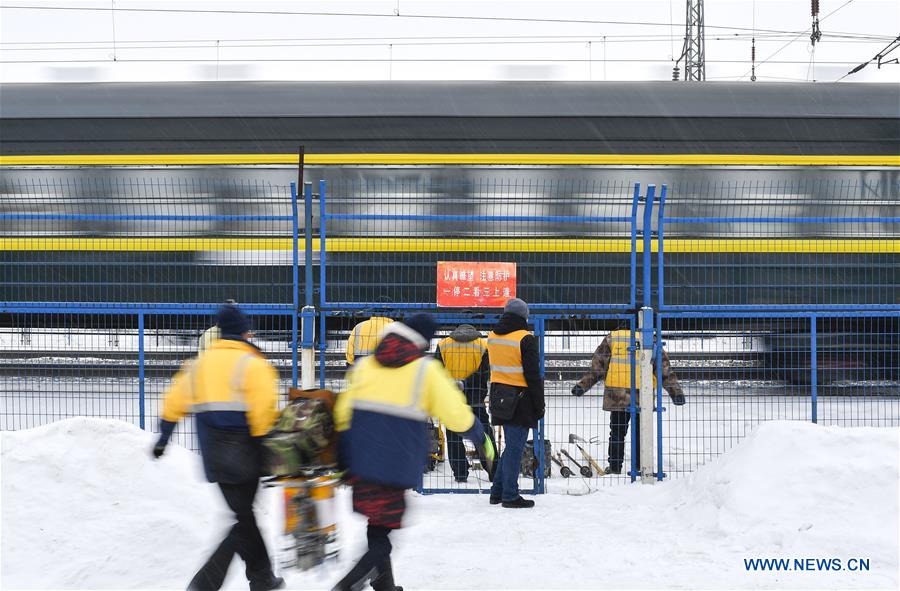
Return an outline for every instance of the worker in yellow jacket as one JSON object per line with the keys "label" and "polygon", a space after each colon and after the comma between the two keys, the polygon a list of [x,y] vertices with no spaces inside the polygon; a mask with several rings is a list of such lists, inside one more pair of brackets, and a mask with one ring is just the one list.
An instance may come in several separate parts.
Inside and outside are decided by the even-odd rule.
{"label": "worker in yellow jacket", "polygon": [[368,517],[368,550],[348,574],[334,588],[338,590],[361,589],[368,578],[376,591],[395,590],[390,560],[391,544],[387,535],[400,526],[405,507],[404,492],[420,484],[426,460],[428,434],[425,422],[429,416],[437,417],[449,428],[472,440],[484,465],[490,470],[494,455],[493,445],[467,404],[463,394],[441,364],[425,354],[437,328],[434,320],[429,314],[416,314],[404,321],[388,324],[373,355],[357,362],[348,374],[348,389],[339,395],[334,411],[335,427],[340,434],[339,447],[340,462],[348,471],[353,490],[353,510]]}
{"label": "worker in yellow jacket", "polygon": [[[452,378],[458,381],[469,405],[478,420],[482,423],[487,437],[493,439],[493,433],[485,403],[488,392],[490,369],[486,342],[482,335],[471,324],[461,324],[448,336],[439,342],[436,348],[435,358],[443,364]],[[450,467],[456,481],[461,483],[468,482],[469,467],[462,438],[459,434],[447,428],[447,448]],[[492,480],[494,473],[488,473],[488,477]]]}
{"label": "worker in yellow jacket", "polygon": [[347,341],[346,356],[347,366],[352,366],[356,361],[373,353],[386,326],[393,322],[391,318],[373,316],[369,319],[359,323],[352,329]]}
{"label": "worker in yellow jacket", "polygon": [[277,413],[278,374],[259,349],[248,341],[250,334],[250,320],[237,306],[225,304],[218,312],[216,324],[220,333],[219,338],[211,341],[207,350],[184,364],[164,396],[160,425],[160,437],[152,452],[155,458],[161,457],[178,421],[189,413],[194,413],[203,464],[207,479],[217,484],[237,520],[223,541],[191,581],[188,588],[194,590],[215,590],[220,589],[235,552],[244,560],[251,591],[265,591],[284,587],[284,580],[274,575],[269,557],[252,509],[262,470],[262,439],[273,427]]}

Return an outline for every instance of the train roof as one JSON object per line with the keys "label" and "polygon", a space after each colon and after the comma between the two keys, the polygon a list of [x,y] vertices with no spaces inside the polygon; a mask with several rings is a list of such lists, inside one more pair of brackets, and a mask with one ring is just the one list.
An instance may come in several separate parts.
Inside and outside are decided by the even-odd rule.
{"label": "train roof", "polygon": [[900,119],[900,86],[889,84],[849,83],[771,83],[577,82],[176,82],[168,83],[98,83],[0,84],[0,119],[26,119],[252,117],[324,118],[329,117],[592,117],[861,118]]}

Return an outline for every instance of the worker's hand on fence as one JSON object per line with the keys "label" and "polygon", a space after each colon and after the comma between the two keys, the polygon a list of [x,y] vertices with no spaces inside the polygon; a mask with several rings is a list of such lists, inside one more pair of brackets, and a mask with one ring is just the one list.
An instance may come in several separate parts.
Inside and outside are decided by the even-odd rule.
{"label": "worker's hand on fence", "polygon": [[159,441],[154,446],[152,450],[152,454],[154,459],[160,458],[164,453],[166,447],[166,443]]}
{"label": "worker's hand on fence", "polygon": [[680,393],[672,394],[671,397],[672,401],[675,406],[681,406],[685,404],[686,400],[684,394],[679,392]]}
{"label": "worker's hand on fence", "polygon": [[479,445],[476,446],[479,459],[483,467],[488,474],[492,473],[496,452],[492,441],[490,437],[485,437],[483,442]]}
{"label": "worker's hand on fence", "polygon": [[571,394],[575,396],[580,396],[584,395],[585,391],[585,390],[581,385],[576,383],[572,388],[571,390]]}

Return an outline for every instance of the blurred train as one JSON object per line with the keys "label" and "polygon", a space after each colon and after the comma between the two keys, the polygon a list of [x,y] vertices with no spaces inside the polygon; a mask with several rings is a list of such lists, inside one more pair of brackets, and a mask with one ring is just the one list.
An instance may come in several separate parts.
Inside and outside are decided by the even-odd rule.
{"label": "blurred train", "polygon": [[[259,303],[291,302],[290,254],[284,244],[262,252],[252,242],[291,235],[288,183],[298,180],[298,149],[305,149],[304,180],[326,180],[328,212],[353,215],[418,214],[422,220],[346,219],[328,221],[328,302],[433,303],[436,260],[497,260],[517,262],[519,296],[566,312],[572,304],[627,304],[632,296],[627,222],[574,222],[565,218],[630,216],[632,183],[668,185],[667,216],[700,220],[666,225],[666,303],[670,305],[876,305],[900,308],[900,90],[894,85],[863,84],[599,83],[569,82],[353,83],[220,82],[145,84],[0,84],[0,302],[219,302],[228,297]],[[887,319],[822,322],[823,350],[872,350],[867,363],[897,371],[897,315]],[[547,222],[446,221],[427,215],[500,216],[548,216]],[[203,238],[239,239],[248,250],[192,246]],[[779,352],[805,348],[789,334],[776,340],[774,365],[784,364]],[[196,220],[137,219],[134,214],[196,214]],[[204,216],[267,215],[249,224]],[[702,220],[735,216],[755,221],[727,223]],[[875,346],[852,345],[874,330]],[[316,208],[312,221],[317,235],[321,226]]]}

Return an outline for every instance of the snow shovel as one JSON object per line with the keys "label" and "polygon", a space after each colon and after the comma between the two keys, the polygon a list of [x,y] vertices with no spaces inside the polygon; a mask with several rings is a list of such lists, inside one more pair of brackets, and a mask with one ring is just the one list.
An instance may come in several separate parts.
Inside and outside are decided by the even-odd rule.
{"label": "snow shovel", "polygon": [[569,443],[576,445],[584,457],[596,471],[599,476],[605,476],[605,471],[596,461],[578,442],[588,443],[587,441],[575,434],[569,434]]}
{"label": "snow shovel", "polygon": [[564,455],[578,467],[580,474],[584,477],[589,478],[593,476],[590,466],[584,465],[579,464],[566,450],[561,450],[561,453]]}

